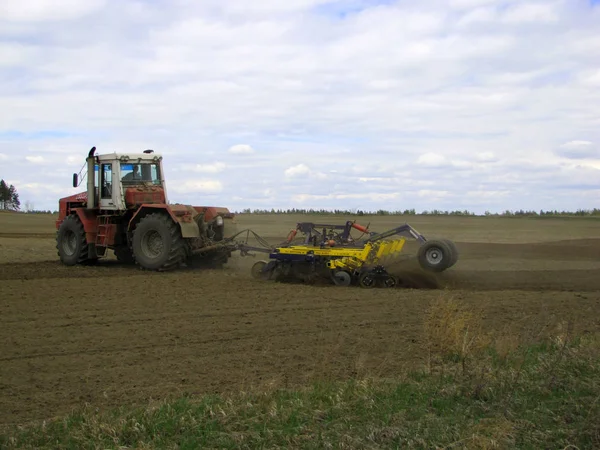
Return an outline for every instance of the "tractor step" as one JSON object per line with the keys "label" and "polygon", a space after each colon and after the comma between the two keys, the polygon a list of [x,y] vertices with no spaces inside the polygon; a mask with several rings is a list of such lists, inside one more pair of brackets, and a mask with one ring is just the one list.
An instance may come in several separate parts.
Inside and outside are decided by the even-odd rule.
{"label": "tractor step", "polygon": [[111,219],[113,217],[109,215],[101,215],[97,217],[98,224],[97,228],[97,232],[95,242],[96,247],[106,248],[107,244],[107,240],[109,232],[109,229],[112,225]]}

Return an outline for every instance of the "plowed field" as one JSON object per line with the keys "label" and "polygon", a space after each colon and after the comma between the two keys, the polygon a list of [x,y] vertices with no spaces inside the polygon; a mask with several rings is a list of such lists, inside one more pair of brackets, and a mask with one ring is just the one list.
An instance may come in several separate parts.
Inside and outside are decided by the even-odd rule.
{"label": "plowed field", "polygon": [[[139,404],[174,396],[296,385],[317,378],[341,378],[358,374],[390,376],[425,362],[423,317],[430,300],[443,296],[455,296],[484,311],[489,329],[527,339],[555,332],[563,320],[572,320],[577,332],[600,332],[600,255],[599,222],[592,220],[564,220],[417,218],[409,221],[425,234],[435,233],[455,240],[462,256],[456,266],[438,278],[420,273],[411,261],[393,268],[399,273],[410,273],[416,289],[368,290],[254,281],[248,274],[253,258],[235,258],[223,271],[185,270],[164,274],[143,272],[110,259],[94,267],[62,267],[55,254],[53,220],[50,216],[0,215],[0,424],[17,423],[59,415],[88,403],[99,408]],[[280,240],[300,217],[242,216],[241,223],[274,241]],[[395,225],[393,217],[372,221],[371,228],[383,230]],[[319,218],[323,221],[341,222],[346,218]]]}

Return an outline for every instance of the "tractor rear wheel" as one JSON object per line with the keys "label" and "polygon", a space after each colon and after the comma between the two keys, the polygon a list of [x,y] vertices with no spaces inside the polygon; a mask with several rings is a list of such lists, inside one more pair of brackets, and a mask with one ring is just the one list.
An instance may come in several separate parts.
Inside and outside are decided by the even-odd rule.
{"label": "tractor rear wheel", "polygon": [[135,264],[135,259],[132,250],[126,246],[121,246],[123,247],[118,247],[114,249],[115,256],[120,263],[127,264]]}
{"label": "tractor rear wheel", "polygon": [[137,263],[142,267],[149,270],[160,270],[164,271],[176,268],[184,261],[186,255],[184,243],[179,226],[166,214],[162,213],[152,213],[142,218],[136,227],[133,233],[132,246],[133,254]]}
{"label": "tractor rear wheel", "polygon": [[425,242],[419,249],[418,254],[418,260],[421,267],[426,270],[436,272],[442,272],[451,266],[453,259],[453,253],[451,248],[448,243],[442,240],[434,240]]}
{"label": "tractor rear wheel", "polygon": [[89,251],[83,224],[77,215],[69,215],[64,219],[59,228],[57,235],[57,246],[58,254],[62,263],[69,266],[85,263],[89,261]]}

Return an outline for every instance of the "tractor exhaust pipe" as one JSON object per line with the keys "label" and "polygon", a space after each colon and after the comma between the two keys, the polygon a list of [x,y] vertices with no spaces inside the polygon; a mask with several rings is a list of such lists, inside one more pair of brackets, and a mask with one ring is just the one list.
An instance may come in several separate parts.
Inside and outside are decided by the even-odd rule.
{"label": "tractor exhaust pipe", "polygon": [[95,187],[95,161],[94,154],[96,150],[95,146],[91,148],[91,149],[88,155],[87,160],[87,208],[96,208]]}

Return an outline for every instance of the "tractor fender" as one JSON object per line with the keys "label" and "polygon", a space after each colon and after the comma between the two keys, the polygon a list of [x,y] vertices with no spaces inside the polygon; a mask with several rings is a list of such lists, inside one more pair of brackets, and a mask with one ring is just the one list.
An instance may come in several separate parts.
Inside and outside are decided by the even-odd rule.
{"label": "tractor fender", "polygon": [[83,207],[79,208],[73,208],[70,212],[76,214],[82,222],[86,236],[86,241],[88,244],[95,243],[97,234],[97,214],[95,210],[92,210]]}
{"label": "tractor fender", "polygon": [[140,219],[147,214],[159,210],[164,210],[168,213],[172,220],[180,226],[181,232],[183,238],[200,238],[200,231],[197,223],[194,219],[197,215],[196,211],[193,207],[186,205],[149,204],[142,204],[129,221],[128,227],[128,231],[132,231],[139,219]]}
{"label": "tractor fender", "polygon": [[204,215],[204,220],[209,222],[215,218],[220,215],[225,219],[232,219],[233,215],[228,208],[223,207],[205,206],[194,206],[193,209],[199,213]]}

